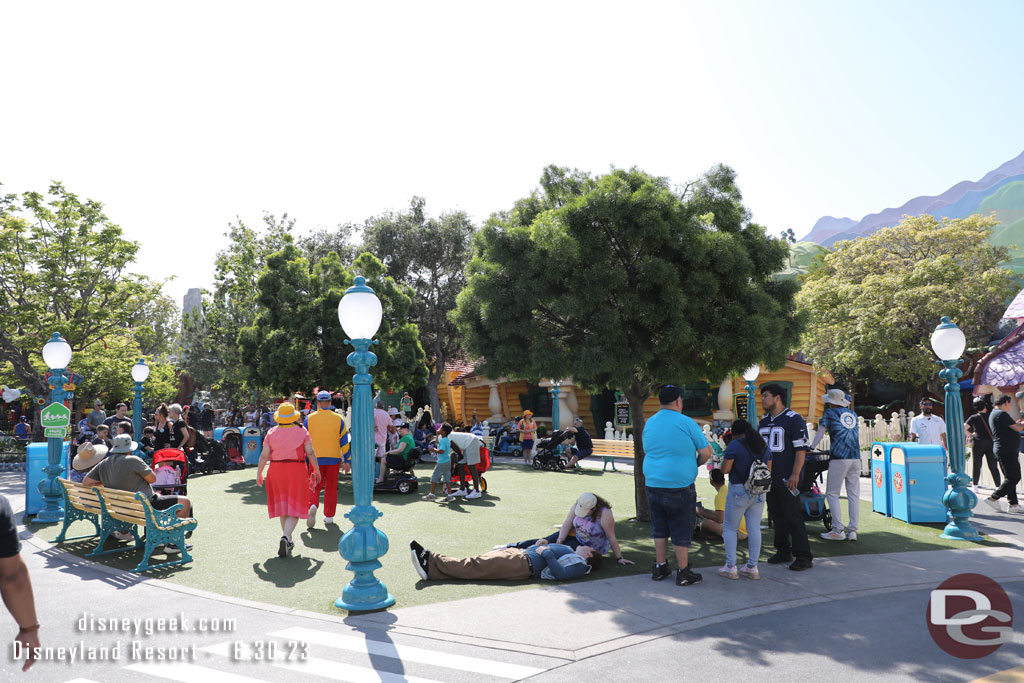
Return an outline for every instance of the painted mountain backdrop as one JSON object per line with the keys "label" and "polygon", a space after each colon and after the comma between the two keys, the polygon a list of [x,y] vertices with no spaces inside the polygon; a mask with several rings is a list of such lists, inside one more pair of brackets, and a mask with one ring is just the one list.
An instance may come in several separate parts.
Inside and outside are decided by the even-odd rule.
{"label": "painted mountain backdrop", "polygon": [[822,216],[797,246],[804,245],[804,253],[810,248],[809,243],[831,246],[837,241],[857,238],[872,234],[879,229],[897,224],[904,215],[930,214],[936,217],[960,218],[973,214],[988,214],[993,212],[1000,223],[991,237],[992,243],[1009,248],[1011,258],[1010,267],[1017,272],[1024,273],[1024,152],[1015,158],[1001,165],[977,181],[961,181],[937,196],[922,196],[911,199],[901,206],[865,216],[859,222],[851,219]]}

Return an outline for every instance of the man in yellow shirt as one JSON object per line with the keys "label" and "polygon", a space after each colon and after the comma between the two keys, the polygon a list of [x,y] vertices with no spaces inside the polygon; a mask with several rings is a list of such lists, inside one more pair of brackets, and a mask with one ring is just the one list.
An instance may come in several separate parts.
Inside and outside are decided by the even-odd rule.
{"label": "man in yellow shirt", "polygon": [[319,504],[320,490],[324,490],[324,524],[333,524],[336,511],[338,494],[337,488],[339,468],[343,468],[345,473],[349,473],[350,461],[350,449],[348,428],[340,414],[333,411],[330,392],[320,391],[317,396],[317,410],[311,413],[306,419],[305,425],[310,435],[321,476],[320,482],[310,493],[310,505],[307,518],[307,528],[315,527],[317,509]]}
{"label": "man in yellow shirt", "polygon": [[[697,514],[701,519],[699,523],[701,531],[707,534],[713,534],[721,537],[723,533],[724,513],[728,488],[726,484],[724,475],[720,469],[713,469],[710,473],[710,481],[716,492],[713,511],[706,510],[698,502]],[[739,541],[747,539],[745,520],[741,517],[738,534]]]}

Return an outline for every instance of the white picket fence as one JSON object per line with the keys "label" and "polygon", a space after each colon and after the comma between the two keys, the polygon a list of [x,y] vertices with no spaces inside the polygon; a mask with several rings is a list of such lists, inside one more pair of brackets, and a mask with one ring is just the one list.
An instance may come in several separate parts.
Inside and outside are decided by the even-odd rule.
{"label": "white picket fence", "polygon": [[[892,412],[889,420],[885,419],[882,414],[876,414],[874,419],[866,419],[858,416],[858,425],[861,450],[870,449],[871,444],[875,442],[895,442],[908,440],[908,432],[910,421],[916,414],[912,411],[901,410]],[[830,449],[830,440],[827,432],[818,446],[819,449],[826,450]],[[813,424],[808,423],[808,433],[812,440],[816,429]]]}

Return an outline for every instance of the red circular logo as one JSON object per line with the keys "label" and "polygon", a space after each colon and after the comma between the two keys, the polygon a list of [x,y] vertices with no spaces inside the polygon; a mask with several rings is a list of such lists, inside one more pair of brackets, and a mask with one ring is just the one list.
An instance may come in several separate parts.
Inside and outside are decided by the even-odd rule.
{"label": "red circular logo", "polygon": [[893,478],[894,487],[897,493],[901,493],[903,486],[903,479],[901,473],[895,472]]}
{"label": "red circular logo", "polygon": [[875,469],[874,476],[874,480],[876,487],[882,488],[883,483],[883,475],[882,471],[880,467]]}
{"label": "red circular logo", "polygon": [[941,649],[952,656],[967,659],[977,659],[993,653],[1004,643],[1012,639],[1012,606],[1009,598],[998,582],[979,574],[968,573],[954,576],[944,582],[931,592],[926,613],[926,621],[930,635]]}

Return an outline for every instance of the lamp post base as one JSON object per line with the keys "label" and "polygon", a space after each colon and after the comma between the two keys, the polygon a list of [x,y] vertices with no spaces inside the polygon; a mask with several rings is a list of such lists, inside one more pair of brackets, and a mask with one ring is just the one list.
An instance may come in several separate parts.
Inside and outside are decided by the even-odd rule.
{"label": "lamp post base", "polygon": [[949,521],[940,537],[951,540],[980,541],[984,538],[968,521],[978,500],[976,495],[966,487],[971,480],[966,474],[953,472],[945,478],[951,487],[943,496],[943,503],[949,511]]}
{"label": "lamp post base", "polygon": [[44,500],[44,506],[35,517],[34,522],[38,524],[49,524],[62,522],[64,518],[64,511],[61,505],[63,501],[60,484],[56,480],[65,469],[59,463],[49,463],[42,469],[48,477],[39,483],[38,488]]}

